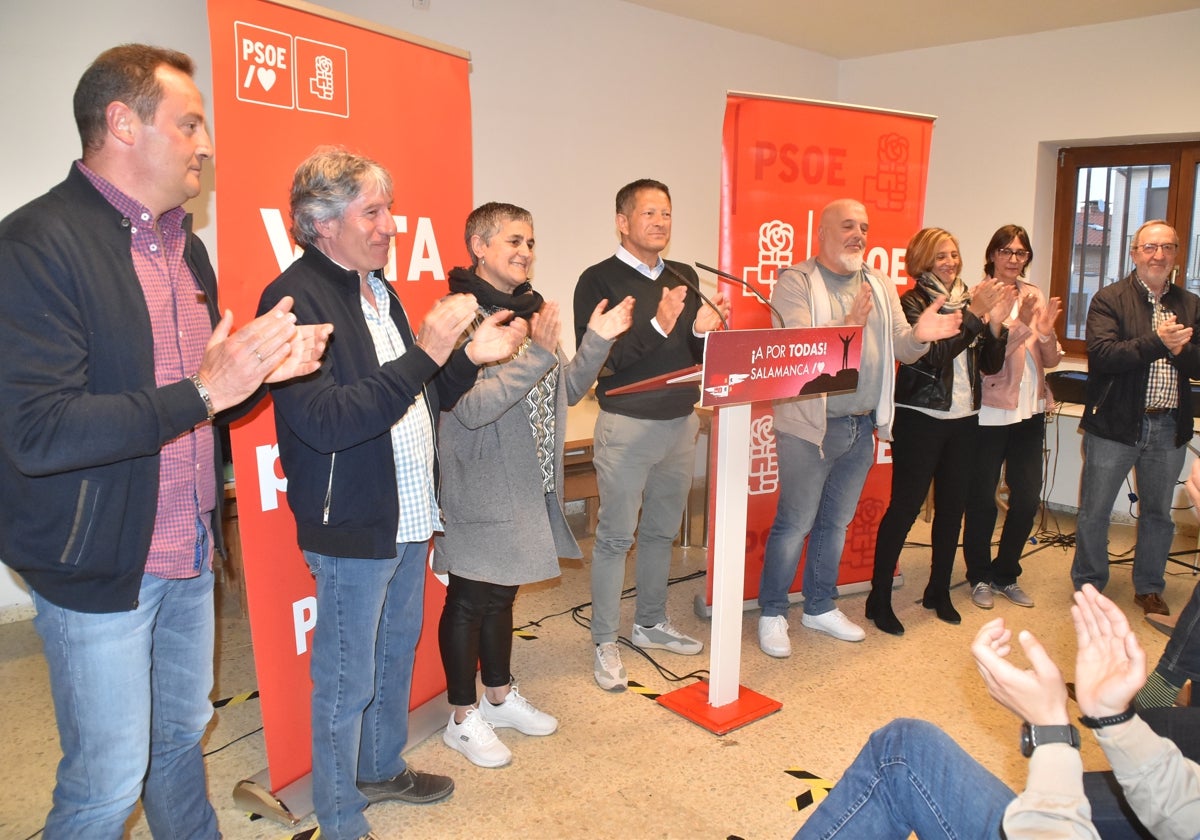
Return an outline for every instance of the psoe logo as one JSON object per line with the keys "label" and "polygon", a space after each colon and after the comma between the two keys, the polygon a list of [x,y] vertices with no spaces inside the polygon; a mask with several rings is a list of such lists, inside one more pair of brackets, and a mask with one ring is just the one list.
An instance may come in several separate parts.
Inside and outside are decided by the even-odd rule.
{"label": "psoe logo", "polygon": [[294,70],[296,81],[297,109],[301,111],[320,113],[344,118],[349,116],[348,65],[348,54],[346,48],[298,37],[295,40],[295,53]]}
{"label": "psoe logo", "polygon": [[242,22],[235,22],[235,36],[237,59],[237,100],[292,110],[295,106],[293,79],[293,51],[292,38],[289,34]]}

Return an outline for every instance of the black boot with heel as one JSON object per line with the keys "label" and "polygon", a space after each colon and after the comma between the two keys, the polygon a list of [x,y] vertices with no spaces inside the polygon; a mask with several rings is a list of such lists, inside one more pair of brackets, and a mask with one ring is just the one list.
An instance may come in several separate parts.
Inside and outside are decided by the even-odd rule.
{"label": "black boot with heel", "polygon": [[957,625],[961,623],[961,616],[952,604],[948,588],[936,588],[927,587],[923,596],[922,603],[925,608],[934,610],[938,618],[944,622]]}
{"label": "black boot with heel", "polygon": [[891,602],[892,590],[890,577],[887,582],[881,585],[873,584],[866,602],[865,617],[869,620],[873,621],[878,629],[890,635],[901,636],[905,631],[903,625],[894,613]]}

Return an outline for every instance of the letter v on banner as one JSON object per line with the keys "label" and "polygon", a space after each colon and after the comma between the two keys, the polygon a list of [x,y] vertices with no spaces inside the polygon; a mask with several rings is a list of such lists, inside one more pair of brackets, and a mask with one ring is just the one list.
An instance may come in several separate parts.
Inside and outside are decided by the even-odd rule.
{"label": "letter v on banner", "polygon": [[[817,255],[820,213],[825,205],[839,198],[853,198],[865,204],[870,223],[866,266],[897,287],[908,285],[903,263],[904,249],[912,234],[922,227],[933,117],[843,104],[730,92],[727,96],[723,143],[719,269],[742,279],[770,298],[780,272]],[[756,606],[765,545],[778,503],[779,469],[772,404],[759,402],[753,406],[749,440],[751,455],[746,533],[745,593],[748,607]],[[870,471],[854,518],[848,529],[838,582],[841,592],[865,588],[872,570],[876,530],[890,498],[891,463],[877,463]],[[771,326],[770,312],[746,290],[726,280],[719,287],[733,300],[731,325],[740,329]],[[697,598],[696,612],[710,613],[713,554],[709,549],[710,584],[706,596]],[[798,601],[803,572],[803,556],[789,596]],[[721,465],[710,458],[714,487]],[[719,433],[719,417],[714,419],[714,439]],[[787,327],[821,326],[787,323]]]}
{"label": "letter v on banner", "polygon": [[[208,0],[213,77],[213,111],[221,130],[221,158],[216,189],[222,306],[233,309],[237,325],[253,318],[261,292],[301,251],[290,239],[284,216],[295,166],[319,145],[333,142],[382,162],[395,179],[394,211],[402,218],[421,220],[417,238],[408,223],[399,224],[389,272],[411,321],[418,324],[432,303],[446,293],[446,268],[465,259],[460,242],[461,225],[472,206],[472,164],[467,52],[365,22],[288,0]],[[311,766],[309,651],[317,615],[312,578],[296,544],[296,531],[286,499],[286,478],[279,472],[273,416],[268,402],[231,428],[247,595],[261,698],[268,767],[242,792],[255,811],[289,822],[309,806],[303,792]],[[444,589],[431,574],[426,582],[425,623],[413,678],[410,736],[417,741],[442,724],[440,709],[425,722],[420,708],[445,690],[436,643],[436,623]],[[412,131],[413,125],[437,125],[438,131]],[[395,85],[395,79],[420,79],[420,84]],[[396,278],[397,263],[408,275]],[[370,107],[385,100],[387,108]]]}

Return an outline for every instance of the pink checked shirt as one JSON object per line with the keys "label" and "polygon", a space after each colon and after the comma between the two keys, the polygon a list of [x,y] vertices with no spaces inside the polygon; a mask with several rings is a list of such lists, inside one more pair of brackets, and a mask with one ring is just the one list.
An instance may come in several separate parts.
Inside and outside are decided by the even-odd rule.
{"label": "pink checked shirt", "polygon": [[[186,235],[183,225],[186,211],[178,207],[155,219],[149,210],[77,161],[80,170],[98,190],[130,223],[132,261],[145,297],[153,333],[156,386],[160,387],[182,380],[198,370],[212,328],[205,295],[183,258]],[[212,423],[204,423],[166,443],[160,451],[158,508],[145,572],[168,579],[193,577],[212,565],[211,515],[217,503]]]}

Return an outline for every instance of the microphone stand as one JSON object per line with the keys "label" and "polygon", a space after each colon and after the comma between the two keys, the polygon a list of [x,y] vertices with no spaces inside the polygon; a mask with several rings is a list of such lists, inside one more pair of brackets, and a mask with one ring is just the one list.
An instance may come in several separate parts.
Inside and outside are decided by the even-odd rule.
{"label": "microphone stand", "polygon": [[734,282],[750,290],[762,303],[768,307],[778,320],[780,326],[786,326],[785,320],[779,311],[773,306],[769,300],[765,297],[752,285],[742,279],[731,274],[709,266],[697,262],[693,264],[699,268],[716,274],[721,277]]}
{"label": "microphone stand", "polygon": [[674,268],[664,258],[663,262],[664,268],[687,287],[695,292],[704,303],[713,309],[717,313],[722,325],[722,329],[729,330],[729,325],[721,312],[701,290],[697,283],[693,283],[690,279]]}

